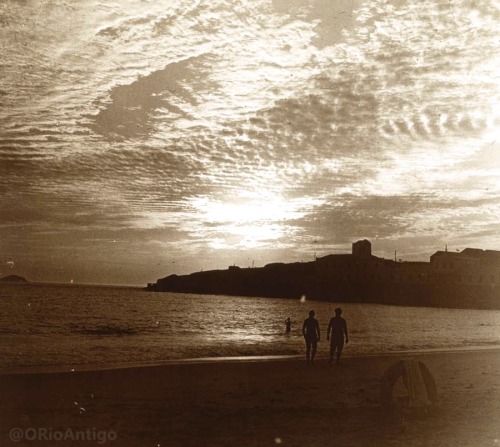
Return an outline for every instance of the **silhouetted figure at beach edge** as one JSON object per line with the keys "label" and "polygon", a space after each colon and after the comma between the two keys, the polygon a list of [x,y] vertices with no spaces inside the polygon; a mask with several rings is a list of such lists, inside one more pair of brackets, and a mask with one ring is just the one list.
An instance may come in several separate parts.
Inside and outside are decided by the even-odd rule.
{"label": "silhouetted figure at beach edge", "polygon": [[315,317],[315,313],[314,310],[310,310],[308,318],[304,320],[302,331],[306,344],[306,360],[308,365],[313,364],[317,349],[317,344],[320,340],[320,331],[319,324]]}
{"label": "silhouetted figure at beach edge", "polygon": [[343,310],[339,307],[335,309],[335,317],[331,318],[327,331],[327,340],[330,340],[330,363],[332,363],[334,355],[336,354],[337,364],[339,364],[341,355],[344,345],[344,339],[346,344],[349,343],[348,335],[347,326],[346,320],[341,316]]}
{"label": "silhouetted figure at beach edge", "polygon": [[288,334],[291,332],[291,320],[289,316],[285,321],[286,331],[287,335]]}

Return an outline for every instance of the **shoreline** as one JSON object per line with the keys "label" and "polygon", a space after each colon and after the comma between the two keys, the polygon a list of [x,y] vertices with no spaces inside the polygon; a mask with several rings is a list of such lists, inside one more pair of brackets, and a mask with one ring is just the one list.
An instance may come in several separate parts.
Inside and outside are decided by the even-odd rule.
{"label": "shoreline", "polygon": [[[292,355],[237,356],[221,357],[206,357],[163,360],[165,361],[139,362],[127,362],[111,364],[105,363],[97,364],[91,363],[52,365],[32,365],[24,366],[0,367],[0,377],[10,375],[22,375],[53,374],[79,372],[109,371],[130,369],[164,367],[191,364],[219,364],[265,362],[280,362],[295,361],[304,359],[304,354],[294,354]],[[433,348],[427,349],[351,354],[345,351],[341,357],[345,359],[360,358],[380,358],[401,356],[403,357],[422,356],[438,354],[448,354],[466,352],[500,352],[500,345],[492,346],[478,346],[447,348]],[[323,353],[316,356],[318,361],[327,360],[328,356]]]}
{"label": "shoreline", "polygon": [[[451,445],[470,446],[496,445],[500,442],[500,348],[460,351],[344,356],[341,365],[329,365],[327,359],[321,356],[313,366],[307,366],[304,357],[246,361],[240,359],[186,362],[102,370],[79,370],[74,372],[11,374],[0,374],[0,445],[8,447],[47,445],[47,443],[24,439],[19,442],[9,442],[9,434],[14,427],[32,435],[39,428],[80,431],[90,430],[116,435],[115,445],[130,447],[150,445],[180,447],[271,446],[279,444],[292,447],[333,445],[390,447],[419,446],[447,447]],[[397,362],[410,357],[426,364],[437,385],[437,402],[423,411],[409,411],[403,408],[396,413],[385,411],[381,403],[381,385],[384,374]],[[57,446],[72,446],[76,443],[60,441]]]}

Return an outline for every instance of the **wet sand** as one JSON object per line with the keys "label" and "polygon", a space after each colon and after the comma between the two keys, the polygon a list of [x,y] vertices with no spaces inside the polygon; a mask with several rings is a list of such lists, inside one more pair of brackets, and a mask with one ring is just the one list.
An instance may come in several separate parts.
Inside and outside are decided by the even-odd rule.
{"label": "wet sand", "polygon": [[[383,374],[391,365],[408,355],[345,357],[341,366],[330,366],[326,359],[319,359],[314,366],[307,367],[303,360],[291,359],[248,361],[189,362],[105,370],[46,373],[0,374],[0,446],[61,446],[72,445],[162,446],[494,446],[500,443],[500,350],[479,351],[411,354],[412,357],[425,363],[435,379],[438,389],[437,403],[426,411],[403,408],[394,412],[385,411],[380,405],[380,385]],[[41,436],[32,429],[46,428],[49,436],[57,431],[88,431],[86,440],[38,440],[13,442],[9,440],[10,431],[17,426],[32,438]]]}

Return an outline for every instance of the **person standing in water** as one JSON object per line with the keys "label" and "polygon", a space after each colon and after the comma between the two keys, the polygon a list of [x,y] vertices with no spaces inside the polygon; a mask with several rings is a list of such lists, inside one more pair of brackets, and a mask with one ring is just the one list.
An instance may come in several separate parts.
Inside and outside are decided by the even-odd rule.
{"label": "person standing in water", "polygon": [[320,340],[320,331],[319,324],[315,317],[315,313],[314,310],[310,310],[308,318],[304,320],[302,331],[306,344],[306,360],[308,365],[313,364],[317,349],[317,345]]}
{"label": "person standing in water", "polygon": [[337,364],[339,364],[341,355],[344,345],[344,339],[346,344],[349,342],[348,336],[347,325],[346,321],[341,315],[343,310],[339,307],[335,309],[335,317],[331,318],[327,331],[327,340],[330,340],[330,363],[332,363],[334,355],[336,354]]}
{"label": "person standing in water", "polygon": [[291,332],[291,320],[289,316],[285,321],[286,331],[287,335],[288,334]]}

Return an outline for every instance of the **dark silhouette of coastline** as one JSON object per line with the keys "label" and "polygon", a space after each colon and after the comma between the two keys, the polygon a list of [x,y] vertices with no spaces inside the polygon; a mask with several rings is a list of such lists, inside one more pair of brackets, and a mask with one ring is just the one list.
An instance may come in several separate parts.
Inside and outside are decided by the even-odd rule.
{"label": "dark silhouette of coastline", "polygon": [[305,294],[308,299],[337,302],[360,302],[415,306],[490,309],[500,309],[500,251],[467,248],[461,252],[438,251],[430,257],[430,262],[398,262],[377,257],[371,254],[371,243],[366,239],[352,244],[352,254],[331,254],[310,262],[290,263],[273,263],[260,268],[243,268],[232,266],[225,270],[202,271],[186,275],[171,275],[148,285],[146,290],[190,293],[289,298],[298,299]]}
{"label": "dark silhouette of coastline", "polygon": [[8,275],[8,276],[0,278],[0,281],[5,282],[18,282],[27,283],[28,281],[24,278],[20,276],[16,275]]}

